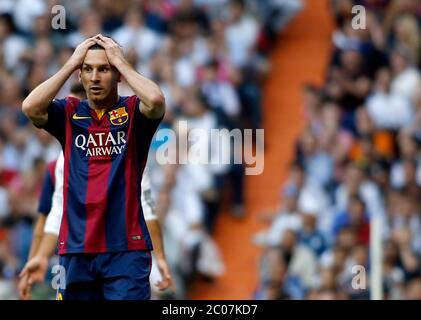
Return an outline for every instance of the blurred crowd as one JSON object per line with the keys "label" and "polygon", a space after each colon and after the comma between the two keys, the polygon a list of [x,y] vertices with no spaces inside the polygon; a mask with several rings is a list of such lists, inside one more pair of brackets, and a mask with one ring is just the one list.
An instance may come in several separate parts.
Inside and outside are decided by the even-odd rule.
{"label": "blurred crowd", "polygon": [[[268,58],[276,36],[302,7],[301,0],[118,0],[1,0],[0,6],[0,299],[16,298],[16,276],[26,261],[31,241],[33,225],[37,217],[38,198],[47,164],[56,159],[61,147],[49,134],[32,126],[21,112],[21,103],[25,96],[40,83],[55,73],[68,59],[77,45],[86,38],[100,33],[110,36],[122,46],[127,59],[140,72],[159,84],[166,97],[167,111],[160,128],[175,128],[181,138],[192,129],[233,128],[260,128],[262,116],[261,99],[261,86],[270,69]],[[162,166],[156,161],[156,153],[162,142],[153,140],[147,169],[151,176],[157,212],[163,228],[167,256],[174,274],[178,298],[187,297],[190,283],[197,273],[210,279],[224,272],[223,258],[212,238],[215,220],[225,196],[232,215],[241,218],[244,214],[243,192],[244,164],[196,165],[191,164]],[[63,5],[65,9],[65,29],[53,29],[51,23],[60,10],[50,11],[56,5]],[[59,93],[57,98],[62,98],[77,89],[77,71]],[[123,80],[120,85],[120,95],[132,95],[131,90]],[[187,132],[178,129],[178,120],[188,120]],[[56,20],[61,27],[63,20]]]}
{"label": "blurred crowd", "polygon": [[[296,142],[295,159],[289,168],[288,175],[281,192],[281,205],[277,211],[263,214],[268,227],[255,235],[254,242],[265,247],[260,260],[260,283],[253,297],[260,299],[369,299],[372,289],[369,280],[375,261],[370,261],[370,226],[373,220],[381,222],[382,260],[382,282],[384,299],[421,299],[421,35],[421,2],[416,0],[331,0],[330,7],[335,23],[335,30],[332,35],[333,50],[323,86],[308,84],[303,87],[303,110],[307,125]],[[355,28],[352,11],[353,5],[363,5],[367,16],[358,20],[367,27]]]}

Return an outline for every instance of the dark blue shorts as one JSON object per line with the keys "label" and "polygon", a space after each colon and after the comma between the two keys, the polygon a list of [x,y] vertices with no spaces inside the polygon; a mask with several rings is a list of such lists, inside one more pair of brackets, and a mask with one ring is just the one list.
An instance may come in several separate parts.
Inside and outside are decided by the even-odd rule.
{"label": "dark blue shorts", "polygon": [[58,300],[150,300],[150,284],[149,279],[151,268],[151,253],[148,251],[128,251],[126,252],[121,252],[90,254],[69,254],[60,256],[60,265],[65,269],[65,287],[59,284],[57,296]]}

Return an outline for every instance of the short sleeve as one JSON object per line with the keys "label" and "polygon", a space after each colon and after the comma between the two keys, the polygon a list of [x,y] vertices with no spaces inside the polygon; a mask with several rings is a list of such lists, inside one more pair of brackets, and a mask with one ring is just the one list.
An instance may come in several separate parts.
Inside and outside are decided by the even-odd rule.
{"label": "short sleeve", "polygon": [[67,103],[67,99],[54,99],[51,103],[48,108],[48,120],[46,124],[40,127],[44,129],[52,135],[63,145],[65,141],[66,113],[65,108]]}
{"label": "short sleeve", "polygon": [[136,131],[136,135],[140,143],[140,147],[142,151],[147,153],[150,146],[151,141],[164,116],[164,115],[157,119],[150,119],[141,113],[139,107],[140,100],[138,97],[136,100],[135,112],[136,118],[135,116],[136,121],[135,125]]}
{"label": "short sleeve", "polygon": [[52,203],[52,198],[54,191],[54,187],[53,178],[50,173],[48,169],[47,171],[44,178],[41,195],[39,201],[38,212],[45,215],[48,215],[51,209]]}
{"label": "short sleeve", "polygon": [[149,175],[147,171],[145,170],[142,177],[141,186],[142,190],[141,197],[141,202],[145,221],[148,221],[157,219],[157,217],[155,213],[155,203],[153,199]]}
{"label": "short sleeve", "polygon": [[149,140],[150,141],[155,133],[163,118],[164,118],[164,114],[163,116],[157,119],[152,119],[148,118],[141,112],[139,107],[140,101],[140,99],[136,97],[136,105],[135,114],[137,115],[136,120],[137,120],[136,127],[141,129],[139,132],[139,134],[145,135],[148,141]]}
{"label": "short sleeve", "polygon": [[62,151],[57,160],[55,171],[55,187],[54,192],[52,198],[52,202],[51,209],[47,217],[44,228],[44,233],[50,233],[58,235],[60,230],[61,221],[63,212],[63,180],[64,160],[64,156]]}

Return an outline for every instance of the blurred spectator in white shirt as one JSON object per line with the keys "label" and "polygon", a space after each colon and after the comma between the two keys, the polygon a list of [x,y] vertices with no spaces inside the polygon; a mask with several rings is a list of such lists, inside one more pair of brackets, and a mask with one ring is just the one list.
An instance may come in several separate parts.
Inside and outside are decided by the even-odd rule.
{"label": "blurred spectator in white shirt", "polygon": [[400,93],[396,90],[391,90],[390,86],[391,80],[391,74],[388,68],[382,68],[377,72],[376,77],[374,93],[368,98],[366,103],[369,114],[373,120],[377,128],[384,129],[397,130],[404,127],[409,126],[414,116],[411,100],[406,96]]}
{"label": "blurred spectator in white shirt", "polygon": [[288,263],[288,270],[291,275],[299,277],[303,285],[307,288],[311,286],[313,280],[317,270],[317,262],[316,257],[312,251],[304,245],[298,243],[297,236],[295,232],[291,230],[286,230],[283,235],[281,242],[280,247],[284,256],[285,256]]}
{"label": "blurred spectator in white shirt", "polygon": [[27,48],[27,45],[22,37],[14,33],[13,26],[13,22],[8,14],[4,14],[0,16],[0,57],[3,61],[0,65],[3,64],[7,70],[16,75],[22,75],[22,67],[23,66],[19,65],[21,56],[22,56]]}
{"label": "blurred spectator in white shirt", "polygon": [[273,218],[268,229],[258,232],[254,237],[254,243],[266,246],[275,246],[279,245],[285,231],[289,229],[291,230],[298,231],[301,226],[301,218],[299,214],[297,205],[299,193],[299,190],[296,186],[292,185],[286,185],[282,193],[282,206]]}
{"label": "blurred spectator in white shirt", "polygon": [[418,64],[419,60],[419,56],[421,47],[421,35],[419,25],[416,16],[412,14],[402,14],[396,18],[393,26],[394,46],[402,46],[406,47],[411,57],[414,64]]}
{"label": "blurred spectator in white shirt", "polygon": [[348,202],[351,196],[356,195],[360,196],[366,205],[368,213],[370,217],[380,215],[378,216],[384,217],[385,213],[385,206],[378,186],[368,179],[367,179],[362,170],[355,164],[349,163],[346,169],[343,181],[338,187],[335,193],[335,204],[336,212],[345,211],[348,205]]}
{"label": "blurred spectator in white shirt", "polygon": [[397,202],[394,207],[394,211],[390,213],[391,215],[390,219],[391,221],[391,230],[392,236],[398,230],[406,229],[409,231],[410,237],[409,243],[412,250],[418,254],[421,254],[421,219],[415,205],[415,201],[418,199],[412,197],[403,191],[398,192]]}
{"label": "blurred spectator in white shirt", "polygon": [[33,22],[35,18],[46,13],[48,10],[48,5],[47,1],[39,0],[17,0],[13,10],[14,14],[14,20],[18,28],[22,31],[26,32],[30,32],[33,25]]}
{"label": "blurred spectator in white shirt", "polygon": [[322,187],[327,187],[333,176],[333,160],[331,155],[326,151],[321,148],[316,137],[310,129],[306,129],[302,134],[298,142],[298,147],[299,155],[302,159],[303,164],[307,174],[312,183],[319,185]]}
{"label": "blurred spectator in white shirt", "polygon": [[230,22],[225,30],[226,44],[228,49],[228,53],[231,63],[237,67],[244,67],[249,61],[252,50],[256,44],[258,35],[258,24],[255,18],[247,14],[245,10],[245,0],[233,0],[230,4]]}
{"label": "blurred spectator in white shirt", "polygon": [[79,44],[87,38],[91,37],[102,32],[102,24],[101,17],[98,12],[91,9],[82,12],[78,22],[78,29],[68,35],[66,40],[68,45],[72,48],[76,48],[78,44]]}
{"label": "blurred spectator in white shirt", "polygon": [[201,89],[202,92],[207,101],[208,105],[216,109],[221,108],[226,115],[234,118],[239,116],[240,110],[240,104],[238,95],[233,86],[230,82],[218,80],[217,76],[218,66],[218,61],[210,61],[203,67]]}
{"label": "blurred spectator in white shirt", "polygon": [[112,34],[113,39],[119,43],[123,48],[124,52],[127,54],[132,48],[136,53],[138,62],[137,69],[140,69],[140,63],[147,64],[150,58],[155,54],[162,44],[162,37],[158,34],[144,25],[143,14],[139,7],[136,6],[129,9],[125,15],[124,20],[124,24]]}
{"label": "blurred spectator in white shirt", "polygon": [[391,66],[393,74],[393,79],[391,83],[390,88],[391,92],[395,94],[400,94],[404,96],[412,102],[414,102],[416,91],[420,89],[421,83],[421,76],[419,71],[414,65],[414,59],[412,58],[408,48],[404,47],[400,47],[395,49],[392,53],[391,60]]}

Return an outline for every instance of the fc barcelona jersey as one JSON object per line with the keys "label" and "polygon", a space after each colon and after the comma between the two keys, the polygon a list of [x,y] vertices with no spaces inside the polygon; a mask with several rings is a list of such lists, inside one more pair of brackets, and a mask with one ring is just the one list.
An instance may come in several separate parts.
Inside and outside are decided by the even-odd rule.
{"label": "fc barcelona jersey", "polygon": [[157,120],[148,119],[139,111],[139,99],[136,95],[128,97],[120,97],[118,103],[101,117],[89,106],[87,100],[81,101],[72,97],[53,101],[48,110],[48,121],[44,128],[59,140],[63,148],[65,159],[63,193],[63,216],[60,230],[58,246],[59,254],[76,253],[95,253],[137,250],[152,250],[152,245],[143,215],[141,203],[141,179],[146,162],[149,148],[152,138],[162,118]]}

